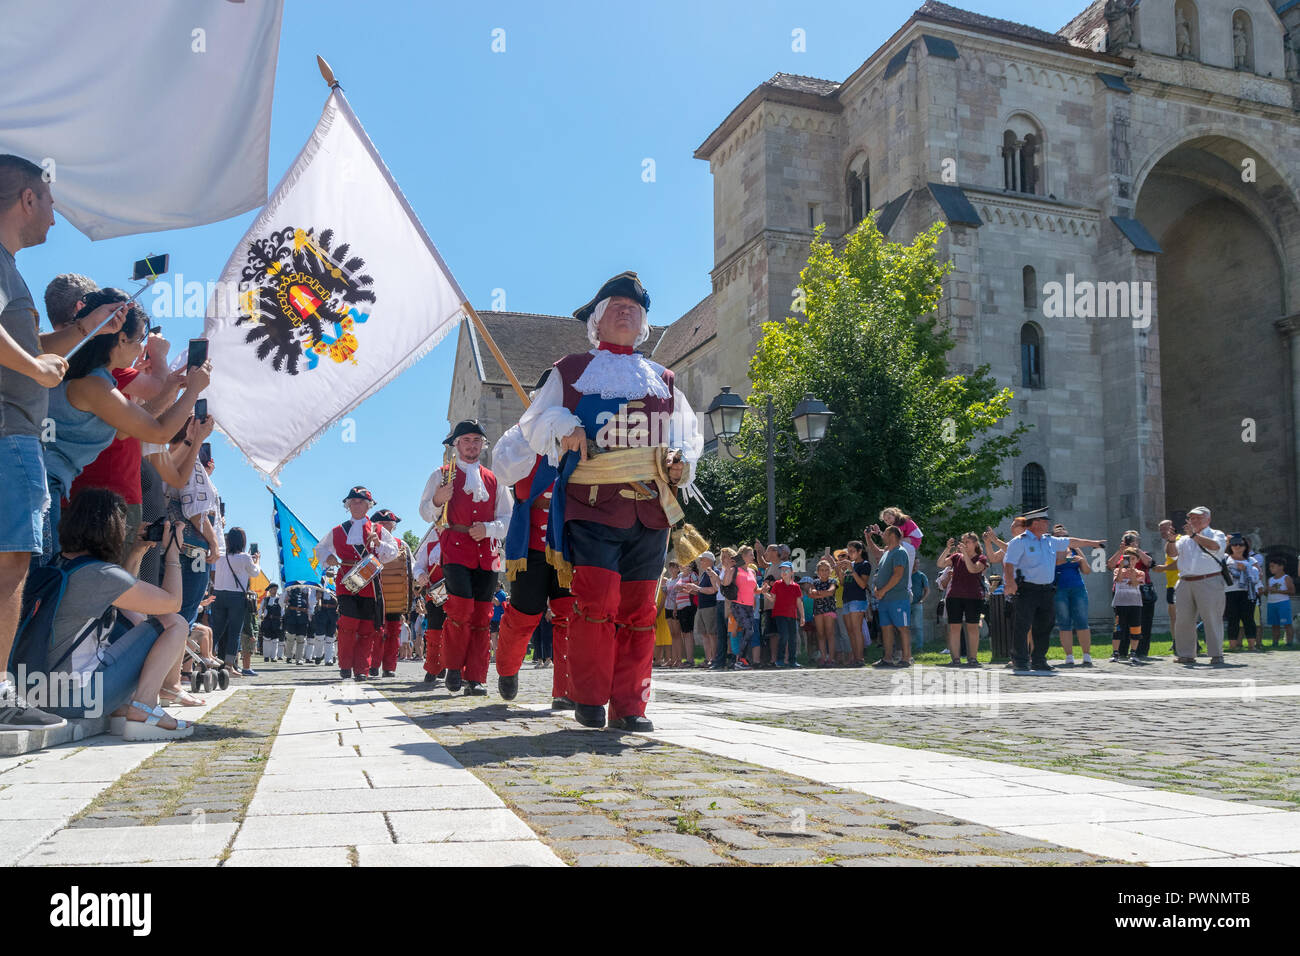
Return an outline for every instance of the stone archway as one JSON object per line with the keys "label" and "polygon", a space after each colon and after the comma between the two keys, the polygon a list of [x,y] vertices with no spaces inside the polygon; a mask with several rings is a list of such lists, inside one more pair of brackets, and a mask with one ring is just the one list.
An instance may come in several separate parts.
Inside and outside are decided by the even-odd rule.
{"label": "stone archway", "polygon": [[[1289,343],[1276,324],[1295,309],[1296,249],[1300,239],[1300,209],[1290,185],[1250,147],[1223,135],[1203,135],[1174,146],[1151,166],[1141,182],[1136,214],[1165,249],[1157,261],[1158,331],[1164,458],[1165,499],[1171,512],[1202,502],[1214,508],[1216,528],[1258,532],[1269,542],[1300,542],[1300,504],[1297,499],[1295,379],[1291,352],[1300,342]],[[1243,182],[1242,158],[1255,158],[1255,182]]]}

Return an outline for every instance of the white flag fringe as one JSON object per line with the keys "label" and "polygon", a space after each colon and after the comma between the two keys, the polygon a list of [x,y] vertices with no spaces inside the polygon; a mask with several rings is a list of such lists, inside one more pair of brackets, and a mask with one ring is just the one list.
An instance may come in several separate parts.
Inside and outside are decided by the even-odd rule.
{"label": "white flag fringe", "polygon": [[205,396],[218,426],[261,474],[270,479],[333,424],[431,350],[459,321],[466,298],[339,90],[330,95],[314,132],[227,263],[209,306],[205,326],[214,375]]}
{"label": "white flag fringe", "polygon": [[282,16],[282,0],[232,3],[179,0],[51,0],[0,0],[0,152],[19,155],[42,166],[52,185],[56,208],[72,225],[93,240],[202,225],[250,211],[265,203],[273,90]]}

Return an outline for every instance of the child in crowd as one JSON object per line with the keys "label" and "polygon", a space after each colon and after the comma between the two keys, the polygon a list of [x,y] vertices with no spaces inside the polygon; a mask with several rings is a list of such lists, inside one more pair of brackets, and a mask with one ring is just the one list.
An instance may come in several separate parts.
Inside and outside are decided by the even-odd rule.
{"label": "child in crowd", "polygon": [[1287,647],[1296,642],[1292,620],[1291,596],[1295,594],[1295,584],[1293,579],[1285,573],[1285,566],[1280,556],[1268,559],[1266,622],[1272,629],[1272,646],[1279,646],[1280,629],[1285,628]]}

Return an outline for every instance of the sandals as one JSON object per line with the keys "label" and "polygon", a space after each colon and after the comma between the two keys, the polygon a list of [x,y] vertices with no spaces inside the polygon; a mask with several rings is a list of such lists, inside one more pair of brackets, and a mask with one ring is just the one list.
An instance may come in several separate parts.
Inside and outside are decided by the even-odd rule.
{"label": "sandals", "polygon": [[196,697],[183,689],[176,691],[172,691],[164,688],[159,691],[161,698],[181,707],[197,707],[206,705],[206,701]]}
{"label": "sandals", "polygon": [[145,721],[135,721],[124,718],[123,739],[127,741],[165,741],[187,738],[193,734],[195,724],[175,718],[176,727],[171,729],[160,726],[160,720],[169,716],[161,706],[149,706],[139,701],[132,700],[130,707],[146,714]]}

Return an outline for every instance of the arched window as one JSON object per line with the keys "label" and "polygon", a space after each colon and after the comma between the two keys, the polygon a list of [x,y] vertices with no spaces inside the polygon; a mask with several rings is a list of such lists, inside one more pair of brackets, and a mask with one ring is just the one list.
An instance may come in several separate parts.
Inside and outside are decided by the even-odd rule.
{"label": "arched window", "polygon": [[1022,502],[1022,512],[1026,513],[1047,507],[1046,486],[1046,476],[1043,468],[1036,463],[1029,463],[1022,469],[1021,476]]}
{"label": "arched window", "polygon": [[1003,164],[1004,186],[1005,191],[1035,194],[1042,193],[1044,153],[1044,141],[1042,133],[1034,122],[1022,114],[1017,114],[1010,119],[1009,127],[1004,132],[1000,151]]}
{"label": "arched window", "polygon": [[1178,0],[1175,9],[1175,50],[1178,57],[1194,59],[1200,59],[1200,42],[1198,10],[1193,0]]}
{"label": "arched window", "polygon": [[1022,273],[1023,303],[1025,309],[1034,310],[1038,309],[1038,287],[1035,269],[1031,266],[1024,266]]}
{"label": "arched window", "polygon": [[1232,44],[1234,68],[1239,70],[1254,71],[1253,30],[1250,16],[1243,10],[1237,10],[1232,16]]}
{"label": "arched window", "polygon": [[1022,326],[1020,335],[1021,353],[1021,372],[1022,388],[1043,389],[1043,363],[1041,330],[1033,323],[1026,323]]}
{"label": "arched window", "polygon": [[865,154],[859,154],[850,165],[846,179],[846,206],[848,213],[848,228],[852,229],[865,219],[871,207],[870,176],[869,162]]}

